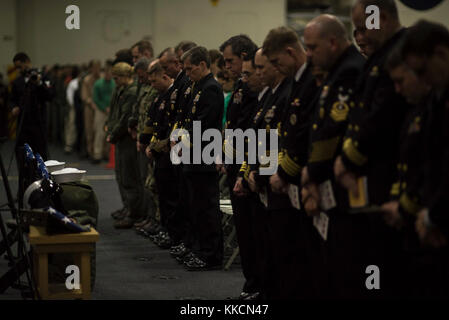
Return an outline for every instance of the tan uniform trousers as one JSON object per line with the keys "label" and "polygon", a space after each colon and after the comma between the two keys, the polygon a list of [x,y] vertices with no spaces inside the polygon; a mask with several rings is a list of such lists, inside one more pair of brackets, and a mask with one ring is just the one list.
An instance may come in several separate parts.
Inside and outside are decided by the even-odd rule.
{"label": "tan uniform trousers", "polygon": [[96,160],[100,160],[103,158],[107,157],[108,149],[108,145],[106,141],[106,132],[104,131],[104,127],[108,116],[107,116],[106,112],[96,109],[94,113],[93,132],[93,158]]}
{"label": "tan uniform trousers", "polygon": [[77,133],[75,119],[76,116],[75,111],[75,107],[68,104],[69,108],[69,111],[66,117],[65,122],[65,146],[64,150],[67,152],[72,152],[74,148],[76,141],[77,137]]}

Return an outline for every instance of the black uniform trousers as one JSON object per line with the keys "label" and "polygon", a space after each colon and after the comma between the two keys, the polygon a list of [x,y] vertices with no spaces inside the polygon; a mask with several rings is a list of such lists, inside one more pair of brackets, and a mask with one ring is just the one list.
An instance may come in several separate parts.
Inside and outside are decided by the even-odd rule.
{"label": "black uniform trousers", "polygon": [[416,298],[425,299],[449,299],[449,247],[445,246],[440,248],[435,248],[428,246],[423,246],[417,235],[415,228],[415,217],[410,215],[404,214],[404,222],[402,242],[403,254],[404,261],[403,266],[404,279],[409,281],[405,284],[406,290],[401,297],[416,299]]}
{"label": "black uniform trousers", "polygon": [[228,170],[227,175],[227,181],[230,191],[230,195],[233,211],[233,219],[236,230],[237,238],[241,260],[242,270],[246,281],[245,282],[242,291],[249,293],[261,292],[262,288],[263,269],[265,259],[263,255],[266,250],[264,226],[264,219],[266,218],[263,213],[263,206],[259,199],[257,194],[251,192],[248,196],[240,197],[236,196],[232,191],[236,180],[235,170]]}
{"label": "black uniform trousers", "polygon": [[179,194],[177,174],[174,167],[170,164],[161,166],[156,158],[155,173],[154,171],[159,198],[160,218],[161,226],[167,231],[175,246],[177,244],[181,241],[182,234],[180,234],[176,219],[178,207]]}
{"label": "black uniform trousers", "polygon": [[267,238],[268,244],[267,265],[268,273],[265,279],[265,293],[264,298],[272,300],[285,299],[301,298],[305,297],[306,289],[305,279],[308,277],[307,273],[306,262],[304,234],[301,230],[303,229],[301,219],[298,210],[291,208],[285,208],[281,209],[272,209],[266,210],[267,220]]}
{"label": "black uniform trousers", "polygon": [[194,241],[193,236],[189,210],[188,204],[187,189],[186,181],[183,172],[183,164],[173,165],[175,172],[177,181],[178,191],[178,201],[176,213],[176,223],[180,237],[180,241],[188,248],[191,249]]}
{"label": "black uniform trousers", "polygon": [[289,294],[292,299],[318,299],[327,298],[328,294],[326,288],[329,282],[329,278],[326,266],[327,262],[325,252],[326,241],[320,235],[313,224],[313,218],[308,216],[303,210],[297,211],[297,218],[299,222],[296,240],[299,242],[296,244],[297,252],[293,255],[298,260],[292,266],[293,270],[289,273],[293,276],[293,282],[297,284]]}
{"label": "black uniform trousers", "polygon": [[190,234],[191,238],[188,245],[195,255],[210,265],[215,265],[222,264],[223,260],[223,235],[220,210],[219,209],[219,197],[218,174],[216,171],[198,171],[184,170],[183,173],[185,189],[185,198],[187,202],[189,217],[189,223],[191,227]]}
{"label": "black uniform trousers", "polygon": [[[325,267],[328,274],[328,285],[323,288],[330,298],[371,299],[395,298],[401,296],[401,292],[404,288],[404,256],[401,250],[401,234],[384,223],[383,212],[359,213],[332,212],[329,216],[329,223],[328,240],[325,244]],[[367,266],[375,266],[379,268],[380,289],[368,289],[366,282],[372,272],[367,272]]]}

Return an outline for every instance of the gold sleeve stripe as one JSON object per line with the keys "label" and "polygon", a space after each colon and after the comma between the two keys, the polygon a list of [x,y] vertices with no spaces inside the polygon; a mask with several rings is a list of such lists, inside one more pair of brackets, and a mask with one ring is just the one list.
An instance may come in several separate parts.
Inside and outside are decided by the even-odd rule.
{"label": "gold sleeve stripe", "polygon": [[176,130],[178,127],[178,122],[176,122],[175,125],[174,125],[172,130],[171,133],[173,133],[175,129]]}
{"label": "gold sleeve stripe", "polygon": [[364,165],[367,161],[368,160],[366,156],[359,152],[355,146],[354,143],[351,138],[348,138],[344,143],[343,147],[343,151],[349,160],[355,164],[359,166],[360,166]]}
{"label": "gold sleeve stripe", "polygon": [[187,135],[182,135],[181,139],[181,143],[187,147],[187,148],[191,148],[193,146],[190,141],[190,140]]}
{"label": "gold sleeve stripe", "polygon": [[301,171],[301,166],[298,165],[294,160],[290,158],[288,154],[285,154],[280,163],[281,168],[285,171],[288,175],[293,177],[299,175]]}
{"label": "gold sleeve stripe", "polygon": [[284,157],[284,152],[282,151],[281,150],[278,154],[278,163],[281,163]]}
{"label": "gold sleeve stripe", "polygon": [[232,151],[233,149],[228,146],[228,147],[225,146],[229,145],[228,141],[226,140],[224,140],[223,145],[223,151],[228,158],[233,159],[234,155]]}
{"label": "gold sleeve stripe", "polygon": [[394,196],[398,196],[400,193],[400,182],[397,182],[393,184],[390,191],[390,195]]}
{"label": "gold sleeve stripe", "polygon": [[[225,139],[223,143],[223,151],[228,158],[233,159],[234,159],[234,155],[238,154],[237,153],[237,151],[233,148],[232,144],[230,144],[228,140]],[[226,149],[226,145],[228,146]]]}
{"label": "gold sleeve stripe", "polygon": [[313,142],[311,152],[309,159],[311,163],[324,161],[332,159],[335,155],[337,147],[340,141],[340,137],[335,137],[330,139]]}
{"label": "gold sleeve stripe", "polygon": [[421,208],[421,207],[416,199],[411,199],[407,193],[405,191],[401,196],[399,200],[399,203],[402,208],[408,213],[414,215],[416,215]]}
{"label": "gold sleeve stripe", "polygon": [[144,129],[143,133],[146,134],[152,134],[154,132],[154,128],[152,127],[145,126]]}
{"label": "gold sleeve stripe", "polygon": [[244,161],[241,166],[239,172],[244,172],[246,171],[248,166],[246,161]]}
{"label": "gold sleeve stripe", "polygon": [[247,182],[248,181],[250,172],[250,167],[248,166],[244,174],[244,178]]}

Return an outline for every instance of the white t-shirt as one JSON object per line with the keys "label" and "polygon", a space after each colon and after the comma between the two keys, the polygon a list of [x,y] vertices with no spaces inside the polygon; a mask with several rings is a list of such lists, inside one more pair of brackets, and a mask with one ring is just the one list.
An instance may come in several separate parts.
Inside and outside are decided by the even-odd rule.
{"label": "white t-shirt", "polygon": [[66,96],[67,100],[70,105],[70,106],[74,106],[74,95],[79,86],[79,82],[78,78],[74,78],[76,79],[71,80],[68,85],[66,91]]}

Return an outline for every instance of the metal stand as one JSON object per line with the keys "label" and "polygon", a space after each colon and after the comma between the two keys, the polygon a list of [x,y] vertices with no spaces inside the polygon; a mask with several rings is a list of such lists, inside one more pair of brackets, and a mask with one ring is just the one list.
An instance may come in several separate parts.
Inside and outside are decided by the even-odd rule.
{"label": "metal stand", "polygon": [[[8,260],[10,269],[5,274],[0,277],[0,294],[5,292],[9,287],[20,290],[23,298],[32,297],[34,298],[34,293],[32,275],[30,277],[31,263],[31,256],[26,247],[23,236],[22,227],[23,226],[20,211],[16,210],[14,199],[13,199],[6,171],[4,165],[2,157],[0,152],[0,169],[8,202],[4,205],[2,207],[8,206],[9,209],[3,210],[0,211],[0,231],[2,239],[0,243],[0,255],[6,252],[6,259]],[[11,228],[12,230],[8,233],[6,229],[2,214],[5,210],[11,212],[12,216],[15,220],[15,225]],[[27,276],[27,285],[20,284],[20,278],[25,272]],[[11,248],[14,243],[17,243],[18,252],[17,257],[14,256]],[[1,144],[5,141],[0,141]]]}

